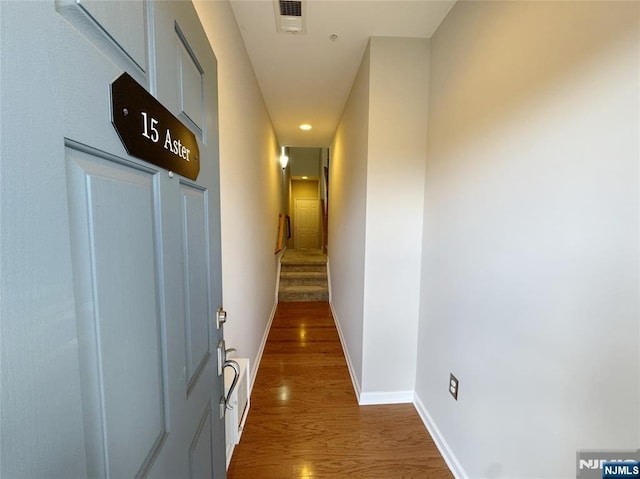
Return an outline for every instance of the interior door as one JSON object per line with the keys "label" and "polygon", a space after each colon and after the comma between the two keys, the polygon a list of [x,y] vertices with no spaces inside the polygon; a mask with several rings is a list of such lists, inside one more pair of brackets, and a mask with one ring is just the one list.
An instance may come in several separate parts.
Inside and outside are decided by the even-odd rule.
{"label": "interior door", "polygon": [[319,212],[317,199],[296,199],[295,203],[296,249],[315,249],[319,248]]}
{"label": "interior door", "polygon": [[[223,388],[216,350],[223,333],[215,315],[222,302],[221,283],[216,62],[191,2],[60,0],[44,2],[0,2],[2,81],[0,191],[0,477],[15,478],[225,477],[224,425],[219,406]],[[195,181],[128,155],[111,123],[110,84],[124,72],[129,73],[196,135],[200,151],[200,173]]]}

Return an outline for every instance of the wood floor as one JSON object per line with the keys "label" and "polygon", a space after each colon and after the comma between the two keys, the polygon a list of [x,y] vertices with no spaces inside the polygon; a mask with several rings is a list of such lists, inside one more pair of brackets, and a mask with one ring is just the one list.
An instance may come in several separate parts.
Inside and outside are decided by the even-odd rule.
{"label": "wood floor", "polygon": [[358,406],[328,302],[321,302],[279,303],[251,396],[251,407],[240,444],[236,447],[228,472],[228,479],[351,478],[391,479],[396,478],[448,478],[452,476],[412,405]]}

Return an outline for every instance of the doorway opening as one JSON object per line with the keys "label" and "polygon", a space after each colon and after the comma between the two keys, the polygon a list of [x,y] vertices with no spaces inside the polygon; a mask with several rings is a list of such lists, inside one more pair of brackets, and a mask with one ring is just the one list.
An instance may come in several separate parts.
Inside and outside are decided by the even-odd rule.
{"label": "doorway opening", "polygon": [[290,231],[291,235],[286,245],[289,250],[319,250],[326,252],[324,246],[326,242],[326,195],[327,189],[323,173],[328,165],[328,148],[287,147],[287,153],[289,158],[290,178],[287,191],[288,196],[285,200],[288,208],[288,215],[290,219]]}

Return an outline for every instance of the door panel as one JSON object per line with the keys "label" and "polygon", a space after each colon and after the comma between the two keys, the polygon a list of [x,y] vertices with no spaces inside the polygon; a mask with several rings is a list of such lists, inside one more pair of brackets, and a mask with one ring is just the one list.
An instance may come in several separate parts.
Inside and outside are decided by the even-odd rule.
{"label": "door panel", "polygon": [[146,32],[146,16],[144,3],[139,1],[124,2],[100,0],[78,0],[79,5],[96,23],[136,64],[143,71],[147,71]]}
{"label": "door panel", "polygon": [[[104,478],[139,477],[225,477],[224,424],[217,409],[223,390],[214,351],[224,332],[216,327],[215,312],[222,302],[221,280],[216,61],[192,5],[187,2],[52,0],[48,2],[0,2],[3,74],[10,80],[2,83],[2,128],[0,256],[1,395],[0,477],[100,477]],[[125,70],[197,134],[201,167],[197,181],[187,180],[127,154],[111,124],[109,84]],[[6,104],[14,111],[27,112],[7,121]],[[20,158],[29,158],[28,166],[15,167]]]}
{"label": "door panel", "polygon": [[[222,302],[220,259],[220,216],[217,121],[217,64],[193,7],[187,2],[158,2],[153,4],[154,30],[168,33],[155,37],[157,95],[169,109],[195,133],[199,141],[201,168],[197,182],[160,175],[172,196],[163,212],[164,223],[177,222],[180,261],[176,262],[174,248],[168,244],[165,248],[166,261],[180,270],[182,297],[177,305],[175,295],[169,299],[167,317],[180,317],[181,332],[174,331],[169,337],[180,338],[180,342],[169,342],[172,353],[170,357],[169,377],[178,387],[171,391],[172,411],[182,411],[181,417],[171,419],[172,432],[168,436],[164,449],[149,472],[149,477],[186,477],[189,473],[199,477],[211,477],[200,472],[213,467],[215,479],[225,477],[224,438],[224,422],[219,417],[217,406],[222,395],[222,376],[217,376],[217,354],[212,354],[224,331],[216,328],[215,313]],[[212,445],[213,464],[203,469],[194,466],[202,463],[200,450],[208,443]],[[190,69],[192,78],[201,78],[192,89],[183,74]],[[205,427],[202,419],[204,410],[209,410]],[[190,108],[197,100],[199,109]],[[179,210],[170,213],[177,202]],[[178,288],[167,284],[166,290]],[[198,445],[194,450],[189,445]]]}
{"label": "door panel", "polygon": [[176,31],[179,41],[179,62],[180,80],[181,110],[194,124],[201,133],[203,129],[203,122],[204,118],[203,111],[203,70],[196,56],[184,35],[176,24]]}
{"label": "door panel", "polygon": [[82,282],[82,287],[77,293],[79,327],[88,329],[79,342],[82,369],[87,380],[83,382],[83,402],[98,418],[86,417],[85,432],[94,446],[87,456],[90,470],[98,477],[132,477],[140,471],[165,434],[164,414],[165,404],[163,384],[163,351],[157,282],[157,230],[155,226],[157,186],[151,173],[131,165],[93,156],[68,148],[67,153],[68,180],[71,202],[70,220],[73,251],[84,253],[74,255],[74,273]]}
{"label": "door panel", "polygon": [[195,436],[192,441],[189,450],[189,478],[194,479],[213,477],[213,468],[212,439],[213,433],[212,429],[211,404],[209,402],[201,420],[197,428]]}
{"label": "door panel", "polygon": [[[128,1],[108,0],[55,0],[56,11],[73,26],[75,31],[60,31],[64,34],[76,34],[81,41],[66,44],[68,48],[87,48],[86,41],[90,42],[91,46],[101,53],[102,59],[95,63],[103,63],[105,57],[122,71],[127,71],[140,83],[148,87],[150,65],[152,58],[153,43],[149,36],[149,25],[153,10],[149,2],[137,0]],[[74,54],[70,52],[57,59],[62,62],[70,59],[73,63]],[[71,71],[82,72],[76,63]],[[88,58],[92,60],[92,54],[88,52]]]}
{"label": "door panel", "polygon": [[193,186],[182,183],[181,188],[181,194],[183,209],[183,236],[185,276],[185,325],[188,389],[189,393],[211,353],[209,297],[208,252],[207,235],[208,215],[207,192]]}

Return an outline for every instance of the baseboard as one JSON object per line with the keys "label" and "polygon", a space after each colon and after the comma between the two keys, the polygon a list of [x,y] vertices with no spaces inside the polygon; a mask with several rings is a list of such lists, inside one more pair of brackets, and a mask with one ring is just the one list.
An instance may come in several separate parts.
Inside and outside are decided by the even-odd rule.
{"label": "baseboard", "polygon": [[451,472],[456,479],[466,479],[469,477],[455,455],[432,418],[418,395],[414,393],[414,405],[419,415],[432,438],[437,448],[444,459]]}
{"label": "baseboard", "polygon": [[282,250],[278,253],[278,255],[276,263],[276,271],[275,294],[275,303],[277,304],[279,300],[279,286],[281,270],[281,260],[283,255],[287,248],[285,245]]}
{"label": "baseboard", "polygon": [[361,389],[359,382],[358,382],[356,374],[349,355],[349,352],[346,346],[346,342],[340,326],[340,323],[333,307],[333,303],[329,302],[331,311],[336,327],[345,357],[347,364],[348,369],[352,382],[358,403],[360,403]]}
{"label": "baseboard", "polygon": [[276,300],[272,309],[269,320],[265,329],[258,352],[257,353],[254,366],[252,368],[252,372],[250,380],[249,398],[251,395],[257,374],[261,361],[268,337],[275,315],[278,304]]}
{"label": "baseboard", "polygon": [[407,391],[381,392],[361,392],[359,399],[359,405],[371,405],[392,404],[413,403],[414,399],[414,390],[409,390]]}
{"label": "baseboard", "polygon": [[331,305],[332,297],[331,278],[330,263],[328,255],[327,257],[327,261],[326,265],[327,271],[327,280],[328,288],[329,302]]}
{"label": "baseboard", "polygon": [[278,255],[276,265],[276,278],[274,303],[267,326],[264,333],[256,358],[253,368],[253,373],[251,378],[249,394],[251,394],[260,364],[266,343],[268,336],[275,314],[278,304],[278,297],[281,266],[281,259],[286,249],[286,245]]}

